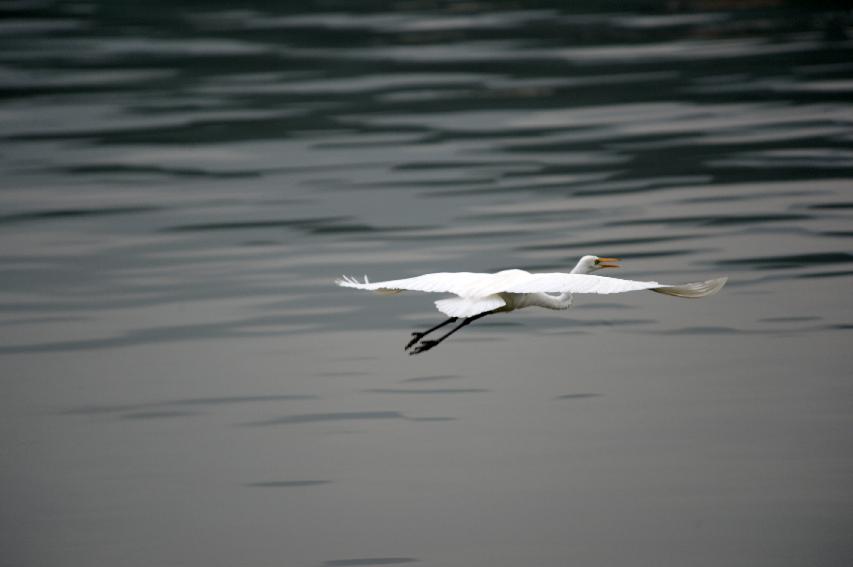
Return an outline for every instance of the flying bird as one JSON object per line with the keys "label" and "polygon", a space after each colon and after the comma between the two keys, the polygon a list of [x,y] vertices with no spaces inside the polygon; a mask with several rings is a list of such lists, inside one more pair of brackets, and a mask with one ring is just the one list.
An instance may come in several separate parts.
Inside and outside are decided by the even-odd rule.
{"label": "flying bird", "polygon": [[[438,345],[454,333],[476,320],[491,314],[508,312],[532,306],[555,310],[566,310],[572,306],[573,294],[608,294],[647,290],[666,295],[685,298],[702,298],[718,292],[727,281],[726,277],[686,284],[672,285],[649,281],[636,281],[595,275],[591,273],[606,268],[618,268],[619,258],[603,258],[586,254],[569,273],[531,273],[516,268],[495,273],[447,272],[426,274],[410,278],[370,283],[365,275],[363,283],[346,275],[334,282],[339,286],[372,291],[389,295],[409,291],[448,293],[457,296],[435,301],[437,309],[450,318],[425,331],[412,333],[412,338],[403,349],[413,355],[426,351]],[[460,319],[461,323],[437,339],[425,340],[425,336]]]}

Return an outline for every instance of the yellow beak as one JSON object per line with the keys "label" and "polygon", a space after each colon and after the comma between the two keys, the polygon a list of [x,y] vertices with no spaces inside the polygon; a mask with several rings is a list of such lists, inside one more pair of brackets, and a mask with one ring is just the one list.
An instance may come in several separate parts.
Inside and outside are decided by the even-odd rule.
{"label": "yellow beak", "polygon": [[602,268],[618,268],[622,267],[615,263],[622,260],[619,258],[597,258],[596,263],[597,267]]}

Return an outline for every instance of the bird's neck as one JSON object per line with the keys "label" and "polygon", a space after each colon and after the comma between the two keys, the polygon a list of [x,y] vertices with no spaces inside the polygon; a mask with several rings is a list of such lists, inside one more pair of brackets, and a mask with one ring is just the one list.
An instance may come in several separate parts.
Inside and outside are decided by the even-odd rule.
{"label": "bird's neck", "polygon": [[555,296],[545,293],[528,294],[528,300],[529,304],[549,309],[558,310],[562,310],[569,309],[572,304],[572,294],[567,292]]}

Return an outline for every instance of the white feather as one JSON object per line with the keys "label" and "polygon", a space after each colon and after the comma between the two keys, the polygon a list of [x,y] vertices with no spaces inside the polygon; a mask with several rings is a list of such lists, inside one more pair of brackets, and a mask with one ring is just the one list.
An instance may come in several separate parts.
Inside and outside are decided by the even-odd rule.
{"label": "white feather", "polygon": [[337,282],[340,286],[372,291],[397,292],[405,290],[428,292],[449,293],[466,298],[481,298],[499,293],[557,293],[561,292],[606,294],[619,293],[663,287],[657,282],[643,282],[591,275],[554,273],[532,274],[522,270],[508,270],[492,274],[463,272],[451,273],[432,273],[411,278],[371,283],[366,282],[362,283],[346,276]]}
{"label": "white feather", "polygon": [[451,298],[439,300],[435,302],[437,309],[444,314],[450,317],[469,317],[497,309],[504,306],[506,303],[500,296],[495,295],[477,299],[461,298]]}
{"label": "white feather", "polygon": [[727,278],[723,277],[702,282],[691,283],[674,286],[664,286],[657,288],[653,288],[651,291],[672,296],[686,298],[700,298],[709,296],[718,292],[727,282]]}
{"label": "white feather", "polygon": [[[591,272],[606,268],[615,268],[618,258],[602,258],[586,254],[569,273],[542,273],[534,274],[518,269],[507,270],[495,273],[449,272],[431,273],[409,278],[370,283],[365,274],[363,283],[345,274],[335,282],[340,286],[371,291],[383,294],[395,294],[406,290],[452,294],[457,296],[436,301],[436,309],[451,318],[423,332],[415,332],[405,347],[409,354],[417,354],[431,349],[471,322],[491,313],[512,311],[534,306],[554,310],[564,310],[572,307],[574,294],[612,294],[644,290],[682,298],[701,298],[717,293],[725,284],[727,277],[679,285],[663,284],[653,281],[639,281],[591,275]],[[461,323],[437,339],[426,341],[423,337],[460,318],[465,318]]]}
{"label": "white feather", "polygon": [[571,273],[541,273],[533,274],[523,270],[515,269],[492,273],[452,272],[431,273],[409,278],[370,283],[366,275],[363,283],[347,275],[335,281],[340,286],[394,295],[405,290],[452,294],[458,297],[436,301],[436,307],[443,313],[451,317],[469,317],[501,308],[504,312],[529,306],[537,306],[552,309],[565,309],[571,306],[571,294],[612,294],[648,290],[667,295],[685,298],[697,298],[709,296],[719,291],[726,282],[726,278],[677,285],[663,284],[653,281],[639,281],[600,276],[584,273],[596,269],[597,257],[587,256],[582,259]]}

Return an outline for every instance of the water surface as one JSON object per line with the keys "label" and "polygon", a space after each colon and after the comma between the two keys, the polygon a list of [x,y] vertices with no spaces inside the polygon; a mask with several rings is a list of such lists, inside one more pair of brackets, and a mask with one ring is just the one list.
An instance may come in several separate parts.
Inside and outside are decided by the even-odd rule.
{"label": "water surface", "polygon": [[[660,5],[645,3],[359,3],[193,3],[31,2],[0,3],[0,327],[3,376],[0,538],[3,565],[430,565],[454,567],[540,565],[849,565],[853,557],[853,386],[851,382],[853,154],[853,33],[848,12],[783,2]],[[439,322],[429,296],[374,297],[331,285],[341,273],[387,280],[433,271],[568,270],[582,254],[623,257],[622,277],[680,282],[726,275],[730,284],[713,299],[682,301],[653,294],[579,299],[569,313],[531,311],[480,320],[432,352],[411,358],[402,351],[410,332]]]}

